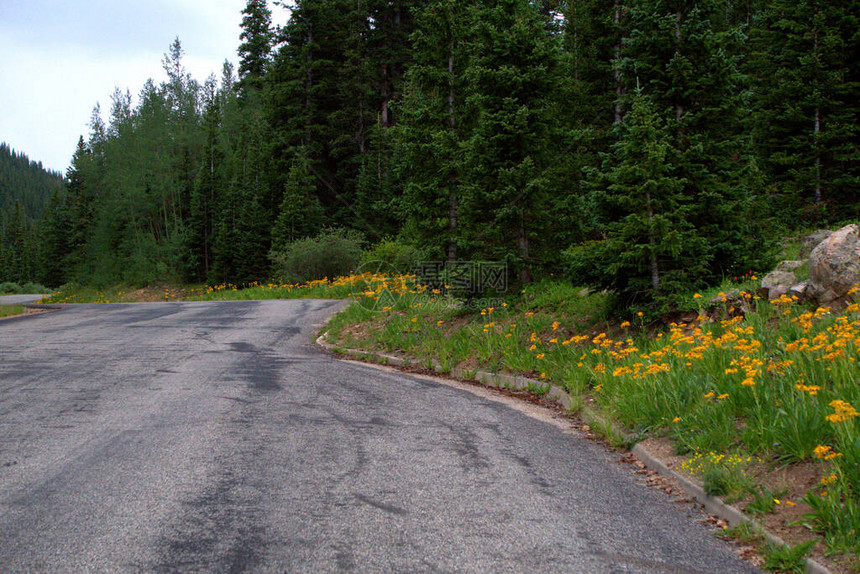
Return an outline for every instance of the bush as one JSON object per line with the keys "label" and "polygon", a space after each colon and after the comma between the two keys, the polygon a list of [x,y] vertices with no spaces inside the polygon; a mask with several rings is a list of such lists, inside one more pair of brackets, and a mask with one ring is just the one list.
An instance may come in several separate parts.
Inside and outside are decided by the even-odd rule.
{"label": "bush", "polygon": [[426,259],[426,255],[424,251],[412,245],[395,240],[387,239],[380,242],[364,252],[361,258],[361,262],[362,266],[371,265],[382,262],[391,266],[399,272],[405,274],[414,270],[417,264]]}
{"label": "bush", "polygon": [[19,284],[12,282],[5,282],[0,284],[0,294],[23,294],[23,289]]}
{"label": "bush", "polygon": [[274,274],[279,281],[286,283],[303,283],[308,281],[326,278],[331,279],[340,276],[347,275],[357,267],[361,259],[363,238],[357,231],[341,229],[330,229],[322,231],[316,238],[306,238],[291,242],[283,250],[273,251],[270,255],[274,268]]}
{"label": "bush", "polygon": [[28,282],[22,286],[22,292],[26,294],[46,294],[51,292],[52,290],[39,283]]}

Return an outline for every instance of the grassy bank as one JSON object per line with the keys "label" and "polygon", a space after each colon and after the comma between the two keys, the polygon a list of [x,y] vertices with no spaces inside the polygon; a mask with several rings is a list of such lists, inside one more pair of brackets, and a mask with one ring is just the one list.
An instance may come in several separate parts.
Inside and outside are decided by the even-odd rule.
{"label": "grassy bank", "polygon": [[352,293],[359,293],[385,281],[381,275],[363,274],[329,280],[325,279],[296,284],[256,283],[242,287],[231,284],[222,284],[213,286],[199,285],[165,285],[145,287],[119,285],[99,289],[89,286],[69,285],[43,299],[42,303],[66,304],[148,302],[253,300],[314,298],[341,299],[350,297]]}
{"label": "grassy bank", "polygon": [[0,318],[18,315],[22,314],[24,311],[24,307],[20,305],[0,305]]}

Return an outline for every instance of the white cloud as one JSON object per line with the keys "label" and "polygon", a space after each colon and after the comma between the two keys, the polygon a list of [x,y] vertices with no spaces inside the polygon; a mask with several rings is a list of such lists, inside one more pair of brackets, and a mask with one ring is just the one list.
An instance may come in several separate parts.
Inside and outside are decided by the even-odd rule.
{"label": "white cloud", "polygon": [[[73,153],[79,135],[86,135],[92,107],[99,101],[106,115],[114,88],[127,89],[136,96],[148,77],[160,82],[164,77],[161,60],[174,38],[179,37],[185,51],[185,67],[201,84],[211,72],[219,76],[224,58],[235,62],[239,40],[241,12],[246,0],[143,0],[120,2],[113,0],[1,0],[0,5],[0,53],[4,54],[3,70],[0,76],[0,139],[49,168],[64,172]],[[284,23],[285,13],[276,8],[275,23]]]}

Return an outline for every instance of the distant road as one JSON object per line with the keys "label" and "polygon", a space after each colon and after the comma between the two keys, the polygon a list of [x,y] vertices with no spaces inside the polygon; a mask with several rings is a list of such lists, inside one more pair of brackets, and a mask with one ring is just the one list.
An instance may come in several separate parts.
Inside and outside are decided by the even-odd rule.
{"label": "distant road", "polygon": [[32,303],[46,296],[47,295],[0,295],[0,305],[16,305]]}
{"label": "distant road", "polygon": [[541,418],[492,399],[426,378],[335,360],[312,346],[314,328],[341,303],[329,301],[269,301],[85,305],[0,322],[0,569],[4,572],[607,572],[754,572],[699,522],[701,516],[640,483],[618,456],[583,438],[562,419]]}

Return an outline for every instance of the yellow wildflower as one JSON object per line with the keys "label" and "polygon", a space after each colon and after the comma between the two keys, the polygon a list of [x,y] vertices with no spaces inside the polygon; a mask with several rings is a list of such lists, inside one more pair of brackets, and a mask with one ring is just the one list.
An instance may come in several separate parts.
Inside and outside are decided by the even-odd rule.
{"label": "yellow wildflower", "polygon": [[827,416],[826,419],[832,423],[836,423],[848,420],[852,418],[860,415],[853,406],[846,402],[841,400],[831,401],[830,405],[836,412]]}

